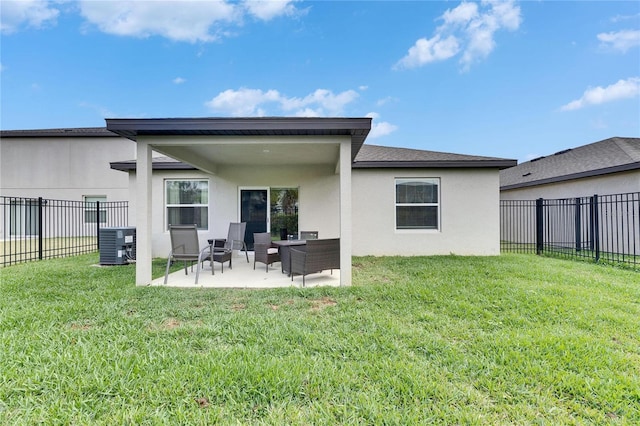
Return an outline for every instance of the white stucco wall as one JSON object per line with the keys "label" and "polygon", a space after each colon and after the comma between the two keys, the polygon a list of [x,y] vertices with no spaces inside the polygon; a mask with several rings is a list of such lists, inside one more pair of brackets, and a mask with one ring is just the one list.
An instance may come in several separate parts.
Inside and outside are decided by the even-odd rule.
{"label": "white stucco wall", "polygon": [[[372,255],[445,255],[449,254],[466,255],[496,255],[500,254],[499,239],[499,178],[497,169],[354,169],[352,174],[353,186],[353,256]],[[440,178],[440,204],[441,226],[440,230],[395,230],[395,178],[408,178]]]}
{"label": "white stucco wall", "polygon": [[[154,171],[152,182],[152,256],[157,257],[166,257],[170,250],[169,234],[166,229],[166,218],[164,186],[165,179],[207,179],[209,183],[209,229],[200,231],[201,244],[205,245],[208,238],[226,238],[229,223],[239,221],[240,212],[239,199],[240,188],[277,187],[299,187],[299,230],[318,230],[321,238],[334,238],[340,236],[339,217],[339,176],[335,174],[335,168],[320,166],[260,168],[248,167],[220,167],[216,176],[198,171]],[[135,227],[136,196],[135,173],[131,173],[130,223]]]}
{"label": "white stucco wall", "polygon": [[0,195],[7,196],[59,199],[63,200],[82,201],[84,196],[106,196],[108,201],[126,201],[128,197],[128,174],[110,169],[110,162],[135,159],[135,143],[128,139],[116,137],[40,137],[36,138],[6,137],[0,141]]}
{"label": "white stucco wall", "polygon": [[500,196],[501,200],[534,200],[540,198],[555,199],[591,196],[595,194],[603,195],[627,193],[640,191],[640,170],[631,171],[618,173],[574,180],[531,187],[509,190],[502,190]]}

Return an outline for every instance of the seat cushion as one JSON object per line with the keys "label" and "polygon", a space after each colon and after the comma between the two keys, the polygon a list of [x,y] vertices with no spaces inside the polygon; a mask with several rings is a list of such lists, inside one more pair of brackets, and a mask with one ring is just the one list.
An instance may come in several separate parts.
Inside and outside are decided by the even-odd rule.
{"label": "seat cushion", "polygon": [[276,248],[268,248],[267,251],[268,254],[276,254],[278,253],[278,249]]}

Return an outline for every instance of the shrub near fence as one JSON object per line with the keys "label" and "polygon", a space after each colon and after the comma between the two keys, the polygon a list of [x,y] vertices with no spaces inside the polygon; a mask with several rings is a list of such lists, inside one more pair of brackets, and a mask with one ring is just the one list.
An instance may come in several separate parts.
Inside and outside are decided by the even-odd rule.
{"label": "shrub near fence", "polygon": [[99,249],[99,228],[119,226],[128,226],[128,201],[106,202],[91,202],[58,200],[39,198],[10,197],[0,196],[0,265],[4,266],[28,261],[68,256],[92,252]]}
{"label": "shrub near fence", "polygon": [[545,252],[574,257],[590,258],[596,261],[605,260],[640,267],[640,192],[632,193],[560,199],[517,200],[502,200],[500,207],[500,219],[501,249],[505,251],[543,254]]}

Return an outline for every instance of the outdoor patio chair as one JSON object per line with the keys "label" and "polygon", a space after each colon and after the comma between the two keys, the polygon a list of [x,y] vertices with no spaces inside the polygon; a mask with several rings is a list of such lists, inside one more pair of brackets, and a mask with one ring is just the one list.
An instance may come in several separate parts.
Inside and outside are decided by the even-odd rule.
{"label": "outdoor patio chair", "polygon": [[226,239],[221,239],[217,241],[224,241],[224,248],[231,250],[244,250],[247,261],[249,263],[247,246],[245,242],[246,222],[242,222],[238,223],[230,223],[228,231],[228,235]]}
{"label": "outdoor patio chair", "polygon": [[314,240],[318,239],[318,231],[300,231],[300,239],[303,240]]}
{"label": "outdoor patio chair", "polygon": [[266,264],[266,272],[268,272],[270,265],[281,260],[279,252],[277,247],[273,247],[270,233],[266,232],[264,233],[254,233],[254,271],[256,266],[256,262],[260,262]]}
{"label": "outdoor patio chair", "polygon": [[[211,246],[209,245],[202,249],[199,248],[199,243],[197,230],[197,226],[195,225],[170,225],[169,230],[171,242],[171,251],[168,257],[164,281],[164,284],[167,284],[168,277],[170,266],[172,261],[183,261],[185,268],[185,275],[188,275],[187,262],[192,262],[191,267],[193,271],[193,262],[196,262],[196,271],[195,284],[197,284],[201,265],[204,260],[210,259],[211,253]],[[212,266],[212,275],[213,273],[213,264]]]}

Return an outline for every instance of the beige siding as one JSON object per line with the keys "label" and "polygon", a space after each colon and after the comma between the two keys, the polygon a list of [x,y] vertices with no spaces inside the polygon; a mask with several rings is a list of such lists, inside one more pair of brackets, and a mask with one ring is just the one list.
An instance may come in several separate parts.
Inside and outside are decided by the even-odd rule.
{"label": "beige siding", "polygon": [[10,138],[0,140],[0,196],[41,197],[55,199],[82,201],[84,196],[106,196],[108,201],[123,201],[128,199],[128,179],[126,173],[110,169],[110,162],[135,159],[135,143],[127,139],[111,137],[88,137]]}
{"label": "beige siding", "polygon": [[549,184],[532,187],[501,191],[500,199],[505,200],[534,200],[539,198],[554,199],[569,198],[587,196],[591,196],[595,194],[602,195],[627,193],[640,191],[640,170],[631,171],[618,173]]}
{"label": "beige siding", "polygon": [[[299,229],[318,230],[321,238],[332,238],[340,236],[339,217],[339,178],[333,167],[288,167],[260,168],[248,167],[221,167],[216,175],[212,175],[197,171],[174,171],[154,172],[152,187],[153,196],[152,223],[152,252],[154,257],[166,257],[169,251],[169,235],[166,229],[164,183],[165,179],[209,179],[209,230],[200,232],[202,245],[210,238],[225,238],[229,223],[239,221],[239,189],[247,187],[299,187]],[[135,212],[135,174],[131,176],[131,213]],[[131,222],[135,221],[135,215],[131,214]]]}
{"label": "beige siding", "polygon": [[[440,255],[447,254],[470,255],[499,255],[499,182],[498,171],[494,169],[381,169],[373,170],[355,169],[353,173],[353,255]],[[439,231],[425,230],[412,231],[395,229],[395,179],[404,177],[440,178],[440,203],[441,227]]]}

